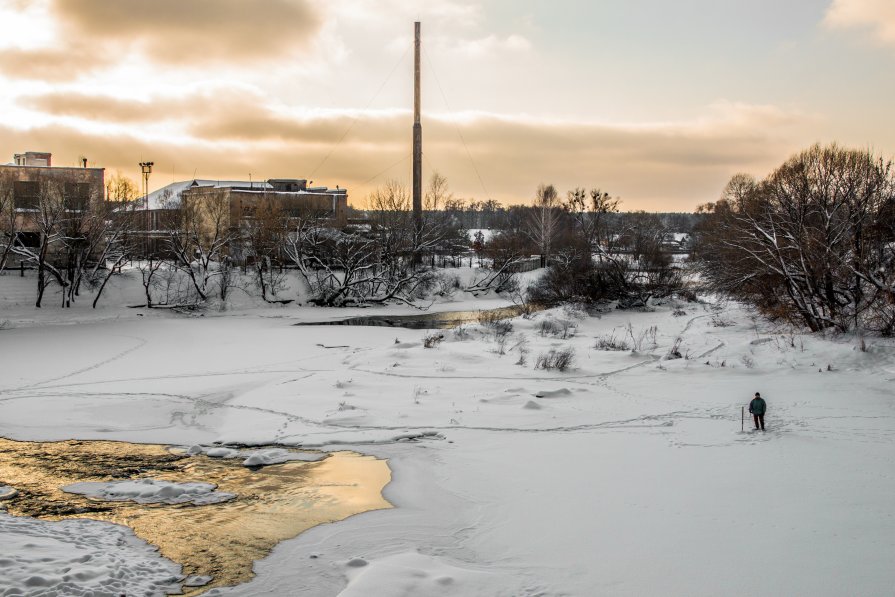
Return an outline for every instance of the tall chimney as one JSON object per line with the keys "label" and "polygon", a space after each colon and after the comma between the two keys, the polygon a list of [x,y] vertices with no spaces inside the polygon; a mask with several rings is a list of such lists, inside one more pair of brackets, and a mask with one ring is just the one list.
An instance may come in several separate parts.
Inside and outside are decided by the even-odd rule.
{"label": "tall chimney", "polygon": [[[420,22],[414,22],[414,113],[413,136],[412,192],[415,245],[418,246],[422,227],[422,135],[420,115],[421,100],[420,85]],[[413,260],[418,261],[418,254]]]}

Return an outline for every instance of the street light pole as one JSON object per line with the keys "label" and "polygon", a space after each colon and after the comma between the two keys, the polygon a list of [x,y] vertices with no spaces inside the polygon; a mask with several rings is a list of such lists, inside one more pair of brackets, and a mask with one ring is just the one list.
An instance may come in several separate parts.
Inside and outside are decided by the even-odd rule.
{"label": "street light pole", "polygon": [[145,256],[148,256],[150,244],[149,236],[151,228],[151,218],[148,197],[148,191],[149,177],[151,173],[154,162],[148,161],[150,162],[140,162],[139,165],[141,167],[143,179],[144,195],[145,209],[147,214],[146,219],[145,244]]}

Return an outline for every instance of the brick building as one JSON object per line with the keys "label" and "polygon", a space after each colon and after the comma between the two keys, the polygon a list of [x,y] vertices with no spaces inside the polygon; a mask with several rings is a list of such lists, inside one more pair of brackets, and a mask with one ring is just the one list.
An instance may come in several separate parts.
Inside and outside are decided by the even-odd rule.
{"label": "brick building", "polygon": [[148,198],[139,200],[138,212],[146,210],[146,218],[138,217],[138,221],[145,221],[150,250],[154,252],[160,249],[162,240],[166,235],[177,211],[191,202],[222,201],[227,204],[226,227],[236,229],[242,223],[253,218],[260,207],[266,203],[290,217],[315,218],[325,226],[340,228],[347,224],[347,190],[340,188],[330,189],[324,186],[310,187],[305,179],[273,179],[258,182],[244,181],[214,181],[203,178],[172,183],[149,194]]}
{"label": "brick building", "polygon": [[[59,202],[66,213],[73,214],[86,210],[92,202],[104,200],[104,169],[87,167],[87,162],[83,159],[81,167],[65,167],[53,166],[51,153],[27,152],[22,154],[15,154],[13,163],[0,165],[0,192],[9,200],[9,214],[14,217],[13,229],[26,246],[36,246],[39,240],[37,220],[41,203]],[[4,217],[4,226],[10,221]]]}

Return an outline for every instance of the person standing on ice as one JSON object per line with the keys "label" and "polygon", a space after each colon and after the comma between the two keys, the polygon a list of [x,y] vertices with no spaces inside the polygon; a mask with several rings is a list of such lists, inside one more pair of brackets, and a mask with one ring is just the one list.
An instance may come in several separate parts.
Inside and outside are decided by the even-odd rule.
{"label": "person standing on ice", "polygon": [[756,431],[757,429],[765,430],[764,419],[764,415],[767,409],[766,401],[761,396],[759,392],[756,392],[754,397],[750,403],[749,407],[749,411],[753,416]]}

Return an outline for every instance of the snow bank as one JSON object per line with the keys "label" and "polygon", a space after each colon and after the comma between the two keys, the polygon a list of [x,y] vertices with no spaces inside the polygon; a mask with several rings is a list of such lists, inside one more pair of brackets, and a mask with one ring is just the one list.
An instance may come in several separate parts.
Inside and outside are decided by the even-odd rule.
{"label": "snow bank", "polygon": [[51,522],[25,517],[15,517],[0,513],[0,535],[3,539],[0,554],[0,595],[40,597],[83,597],[99,595],[160,595],[180,592],[181,567],[159,555],[157,550],[138,538],[127,527],[91,520],[70,520]]}
{"label": "snow bank", "polygon": [[243,462],[243,466],[250,467],[264,466],[294,461],[315,462],[326,458],[327,454],[315,453],[296,452],[277,448],[254,451]]}
{"label": "snow bank", "polygon": [[258,467],[284,463],[292,461],[315,462],[326,458],[328,454],[313,452],[302,452],[277,448],[271,448],[256,450],[242,450],[218,446],[204,446],[196,444],[189,447],[185,452],[189,455],[196,455],[203,454],[212,458],[228,459],[243,458],[243,465],[247,467]]}
{"label": "snow bank", "polygon": [[432,597],[492,595],[490,588],[485,592],[483,580],[488,577],[487,573],[461,568],[442,559],[413,552],[404,552],[369,562],[363,558],[353,558],[345,564],[346,573],[349,578],[349,585],[339,593],[339,597]]}
{"label": "snow bank", "polygon": [[546,390],[540,391],[535,394],[535,397],[540,398],[552,398],[569,396],[573,393],[567,388],[562,388],[555,390]]}
{"label": "snow bank", "polygon": [[194,505],[204,505],[220,503],[233,499],[235,494],[215,491],[215,484],[197,482],[185,483],[178,483],[152,479],[107,482],[81,482],[62,487],[63,491],[84,495],[96,499],[111,501],[132,501],[145,504],[179,504],[190,503]]}

